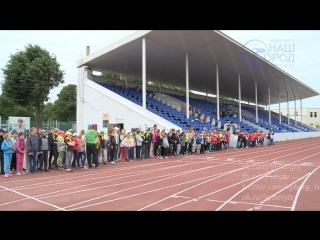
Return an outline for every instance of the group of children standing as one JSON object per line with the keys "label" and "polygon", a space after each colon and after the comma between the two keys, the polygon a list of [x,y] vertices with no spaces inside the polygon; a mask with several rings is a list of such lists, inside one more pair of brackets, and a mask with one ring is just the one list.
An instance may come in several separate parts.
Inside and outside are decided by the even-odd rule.
{"label": "group of children standing", "polygon": [[24,133],[19,133],[19,134],[15,131],[12,132],[12,134],[8,133],[4,134],[4,130],[0,128],[0,145],[1,150],[0,154],[1,162],[1,175],[3,175],[7,178],[11,176],[10,172],[9,174],[9,170],[11,163],[12,158],[16,164],[15,163],[15,168],[17,172],[17,176],[18,175],[24,174],[23,170],[23,166],[24,154],[26,151],[26,144],[24,138]]}
{"label": "group of children standing", "polygon": [[[0,142],[1,150],[0,154],[1,162],[1,174],[8,178],[14,173],[18,175],[29,173],[48,172],[51,170],[60,170],[64,169],[69,172],[79,168],[87,169],[86,163],[86,159],[88,159],[88,166],[99,165],[98,161],[91,163],[91,154],[88,158],[87,148],[87,141],[85,131],[81,130],[80,134],[73,133],[71,129],[65,132],[51,126],[49,134],[46,130],[31,128],[30,134],[25,141],[25,133],[14,130],[9,133],[4,134],[4,130],[0,129]],[[171,129],[169,133],[159,129],[154,125],[153,133],[148,128],[146,133],[138,129],[134,132],[126,133],[123,128],[120,134],[114,130],[110,133],[109,137],[105,138],[104,131],[94,132],[95,138],[93,141],[95,145],[94,155],[101,159],[103,164],[110,163],[115,164],[114,158],[117,159],[117,150],[119,154],[119,159],[128,162],[137,160],[150,159],[152,153],[154,158],[166,159],[189,154],[202,154],[215,151],[228,150],[230,142],[230,132],[221,130],[217,131],[213,128],[208,132],[205,127],[201,133],[197,133],[192,125],[188,131]],[[245,148],[257,146],[262,146],[266,139],[270,144],[274,145],[273,138],[274,133],[272,130],[268,133],[261,134],[259,131],[250,133],[234,131],[234,148]],[[26,163],[27,169],[23,169],[24,154],[26,153]],[[117,148],[116,142],[119,142],[119,152]],[[105,150],[107,150],[107,156],[105,156]]]}
{"label": "group of children standing", "polygon": [[247,132],[235,131],[234,134],[234,149],[263,146],[270,145],[274,145],[274,132],[272,129],[268,132],[263,133],[259,131],[254,131],[249,133]]}

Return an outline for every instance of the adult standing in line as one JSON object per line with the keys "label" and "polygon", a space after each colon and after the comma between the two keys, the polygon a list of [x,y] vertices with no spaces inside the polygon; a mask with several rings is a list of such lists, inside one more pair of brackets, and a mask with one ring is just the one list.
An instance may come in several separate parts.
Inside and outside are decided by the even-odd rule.
{"label": "adult standing in line", "polygon": [[[17,132],[18,135],[20,132],[24,132],[22,133],[26,134],[26,130],[23,126],[23,121],[22,119],[18,119],[18,126],[13,128],[12,129],[10,132],[11,135],[13,130],[14,131]],[[26,136],[25,137],[26,139]]]}
{"label": "adult standing in line", "polygon": [[[88,165],[89,168],[92,168],[92,164],[95,164],[95,168],[99,168],[98,158],[97,156],[96,143],[97,133],[93,128],[91,124],[88,125],[88,130],[85,132],[86,146],[87,157]],[[93,159],[92,157],[93,155]]]}
{"label": "adult standing in line", "polygon": [[117,127],[114,128],[115,132],[115,136],[116,146],[114,150],[114,160],[116,161],[120,160],[120,139],[119,128]]}

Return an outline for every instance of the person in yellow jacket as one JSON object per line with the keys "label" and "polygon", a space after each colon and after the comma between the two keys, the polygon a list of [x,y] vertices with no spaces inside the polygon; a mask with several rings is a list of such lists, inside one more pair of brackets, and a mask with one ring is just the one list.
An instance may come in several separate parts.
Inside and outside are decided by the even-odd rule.
{"label": "person in yellow jacket", "polygon": [[105,154],[106,144],[104,131],[100,131],[100,134],[98,135],[100,144],[100,151],[98,156],[98,160],[101,156],[101,160],[103,164],[106,164],[105,159]]}
{"label": "person in yellow jacket", "polygon": [[126,162],[129,162],[129,137],[130,132],[126,134],[124,134],[124,138],[121,143],[123,145],[124,149],[124,158]]}
{"label": "person in yellow jacket", "polygon": [[134,161],[134,150],[136,145],[135,136],[134,138],[133,133],[130,133],[129,136],[129,161]]}
{"label": "person in yellow jacket", "polygon": [[56,138],[57,142],[58,157],[57,161],[58,165],[58,167],[62,168],[64,167],[63,164],[63,155],[66,150],[66,144],[64,142],[65,132],[61,130],[59,131],[58,132],[58,137]]}

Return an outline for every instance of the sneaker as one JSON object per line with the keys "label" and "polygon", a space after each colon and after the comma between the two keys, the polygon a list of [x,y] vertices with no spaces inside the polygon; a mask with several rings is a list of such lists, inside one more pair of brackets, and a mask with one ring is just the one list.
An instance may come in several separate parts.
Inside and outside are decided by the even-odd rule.
{"label": "sneaker", "polygon": [[98,166],[94,168],[96,168],[97,169],[101,167],[99,166]]}
{"label": "sneaker", "polygon": [[89,169],[85,166],[84,166],[81,168],[87,169]]}
{"label": "sneaker", "polygon": [[166,156],[165,158],[167,159],[169,157]]}
{"label": "sneaker", "polygon": [[9,174],[8,173],[9,177],[13,176],[10,174]]}
{"label": "sneaker", "polygon": [[10,169],[9,174],[13,174],[15,172],[11,170]]}
{"label": "sneaker", "polygon": [[71,172],[71,169],[67,169],[67,172]]}
{"label": "sneaker", "polygon": [[5,174],[4,177],[9,178],[9,174]]}
{"label": "sneaker", "polygon": [[115,164],[115,161],[113,161],[109,163],[114,164]]}
{"label": "sneaker", "polygon": [[45,169],[44,172],[51,172],[49,170]]}
{"label": "sneaker", "polygon": [[16,175],[18,175],[18,176],[22,174],[19,172],[17,172]]}

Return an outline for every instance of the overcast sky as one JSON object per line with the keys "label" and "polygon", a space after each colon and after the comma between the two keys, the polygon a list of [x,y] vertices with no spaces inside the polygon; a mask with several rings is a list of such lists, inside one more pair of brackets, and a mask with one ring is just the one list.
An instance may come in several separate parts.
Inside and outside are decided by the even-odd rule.
{"label": "overcast sky", "polygon": [[[61,69],[65,71],[65,83],[61,86],[54,89],[49,93],[50,101],[53,102],[57,99],[57,95],[63,87],[69,84],[77,84],[77,73],[76,62],[81,55],[85,56],[86,46],[90,46],[91,53],[95,52],[137,31],[135,30],[127,30],[76,31],[43,31],[0,31],[0,68],[4,67],[8,61],[10,54],[14,54],[19,50],[23,50],[28,43],[33,44],[37,44],[44,48],[50,52],[55,54],[58,60],[61,65]],[[258,53],[297,79],[319,92],[320,92],[320,31],[221,31],[240,43],[251,49],[256,48]],[[303,100],[303,107],[320,108],[320,96]],[[276,56],[282,55],[281,58],[270,59],[265,53]],[[1,69],[0,74],[0,82],[4,79],[3,73]],[[273,105],[270,109],[278,108],[278,105]],[[290,107],[294,107],[294,103],[290,101]],[[297,108],[300,107],[300,101],[297,101]],[[281,107],[286,108],[287,104],[282,104]],[[0,83],[0,94],[3,89]],[[294,62],[288,62],[289,57]],[[260,53],[261,49],[265,51]]]}

